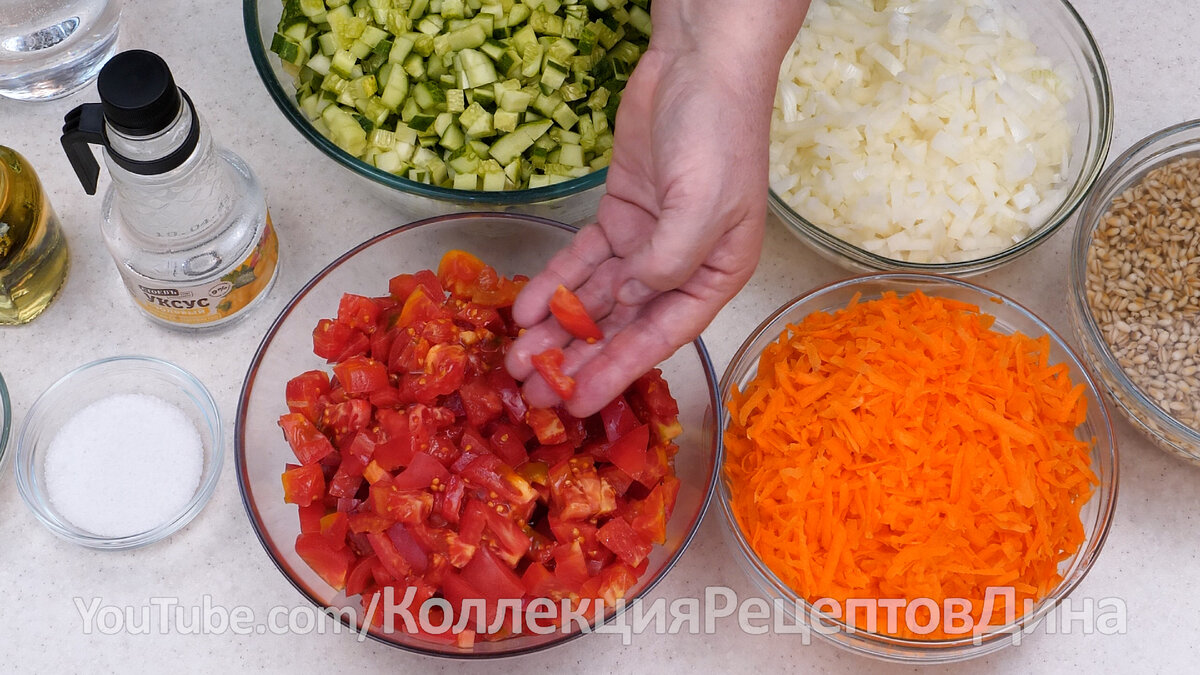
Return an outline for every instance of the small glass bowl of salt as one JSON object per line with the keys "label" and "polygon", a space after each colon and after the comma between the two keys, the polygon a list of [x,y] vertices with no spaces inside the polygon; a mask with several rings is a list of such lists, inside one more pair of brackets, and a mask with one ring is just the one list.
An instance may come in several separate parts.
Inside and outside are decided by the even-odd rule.
{"label": "small glass bowl of salt", "polygon": [[129,549],[154,543],[181,529],[201,511],[215,489],[223,458],[223,435],[215,401],[202,383],[184,369],[163,360],[138,355],[103,359],[78,367],[53,384],[34,402],[14,439],[18,491],[35,516],[56,535],[71,542],[93,548],[114,550]]}

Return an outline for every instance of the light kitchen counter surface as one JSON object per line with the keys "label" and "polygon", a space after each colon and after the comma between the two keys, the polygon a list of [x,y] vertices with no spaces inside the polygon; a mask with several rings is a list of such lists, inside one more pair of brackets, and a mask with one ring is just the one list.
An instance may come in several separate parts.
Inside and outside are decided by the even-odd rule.
{"label": "light kitchen counter surface", "polygon": [[[65,100],[35,105],[0,99],[0,142],[25,154],[37,169],[63,222],[71,249],[71,275],[60,297],[42,317],[22,328],[0,328],[0,365],[19,421],[43,389],[70,369],[99,357],[128,353],[163,357],[195,373],[216,396],[225,425],[226,460],[220,484],[208,506],[188,527],[162,543],[128,553],[93,552],[58,540],[36,522],[19,497],[9,463],[0,483],[0,634],[4,668],[33,672],[131,671],[213,672],[227,669],[302,672],[461,672],[490,669],[488,664],[468,664],[424,658],[347,635],[324,634],[194,635],[149,626],[149,634],[87,634],[78,604],[141,608],[169,597],[186,607],[246,605],[262,623],[272,608],[305,608],[306,602],[278,572],[253,534],[238,494],[232,457],[233,418],[246,365],[268,325],[296,290],[334,257],[371,235],[408,221],[310,146],[281,116],[254,72],[242,30],[240,4],[125,0],[120,46],[152,49],[164,56],[219,140],[242,155],[261,176],[279,233],[284,267],[271,297],[253,315],[225,332],[198,337],[159,329],[137,314],[101,241],[97,222],[102,198],[84,195],[58,143],[64,112],[95,97],[94,86]],[[998,654],[954,667],[954,672],[1186,671],[1196,667],[1200,622],[1200,471],[1160,452],[1121,419],[1118,423],[1122,478],[1116,518],[1102,556],[1072,597],[1076,604],[1118,597],[1127,607],[1127,631],[1118,635],[1037,633]],[[1115,96],[1116,128],[1111,158],[1151,131],[1200,115],[1200,7],[1189,0],[1078,0],[1077,5],[1105,55]],[[718,620],[715,634],[637,635],[627,647],[616,634],[588,636],[551,651],[490,665],[497,672],[858,672],[899,672],[906,669],[852,656],[818,640],[805,647],[797,635],[746,635],[732,618]],[[761,266],[747,288],[729,304],[703,336],[721,371],[750,328],[790,297],[846,274],[816,257],[771,217]],[[1072,223],[1033,253],[976,280],[1023,303],[1068,335],[1066,269]],[[649,597],[703,596],[704,586],[728,585],[744,599],[754,592],[723,541],[719,514],[711,511],[693,544],[670,575]]]}

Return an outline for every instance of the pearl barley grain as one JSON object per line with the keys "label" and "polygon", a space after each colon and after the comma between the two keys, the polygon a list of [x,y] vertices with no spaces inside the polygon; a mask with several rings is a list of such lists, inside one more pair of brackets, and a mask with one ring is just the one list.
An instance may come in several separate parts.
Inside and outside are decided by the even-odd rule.
{"label": "pearl barley grain", "polygon": [[47,492],[56,512],[75,526],[99,536],[116,538],[144,533],[166,523],[184,509],[198,487],[203,466],[203,441],[193,422],[178,407],[158,397],[142,394],[120,394],[101,399],[83,408],[62,425],[47,448],[44,469]]}

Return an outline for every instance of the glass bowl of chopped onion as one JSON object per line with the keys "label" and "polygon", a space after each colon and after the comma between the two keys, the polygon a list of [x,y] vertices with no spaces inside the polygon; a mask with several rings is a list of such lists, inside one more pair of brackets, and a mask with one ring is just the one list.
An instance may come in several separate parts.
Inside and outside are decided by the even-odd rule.
{"label": "glass bowl of chopped onion", "polygon": [[215,490],[224,456],[223,432],[216,403],[204,385],[187,371],[165,360],[142,356],[116,356],[81,365],[63,376],[35,399],[14,438],[17,488],[32,514],[53,534],[77,545],[104,550],[126,550],[153,544],[179,531],[199,514]]}
{"label": "glass bowl of chopped onion", "polygon": [[[372,606],[363,593],[346,594],[352,571],[341,588],[335,588],[296,552],[301,525],[296,504],[286,503],[281,474],[298,460],[280,429],[280,416],[289,413],[293,390],[288,381],[309,370],[329,371],[330,363],[314,354],[314,325],[338,315],[342,295],[388,296],[391,277],[439,268],[439,260],[450,250],[470,252],[504,276],[536,274],[573,236],[574,228],[554,221],[515,214],[450,214],[403,225],[363,242],[331,262],[299,291],[270,327],[251,362],[241,392],[234,435],[237,480],[250,522],[265,550],[287,581],[316,606],[325,608],[349,630],[361,632],[383,644],[419,654],[465,659],[485,659],[525,654],[557,646],[594,630],[592,612],[563,628],[526,630],[514,635],[477,635],[464,640],[409,631],[398,613],[394,622],[362,629],[364,610]],[[716,374],[702,342],[696,339],[658,366],[677,404],[681,434],[673,440],[679,449],[673,461],[680,488],[673,510],[665,522],[665,541],[654,544],[624,599],[629,605],[640,600],[667,576],[696,534],[715,485],[718,465]],[[454,456],[470,460],[465,431],[460,446],[440,460],[456,472],[462,470]],[[541,506],[525,524],[534,533],[541,531],[552,517]],[[454,527],[452,522],[434,513],[420,521],[420,527]],[[338,501],[338,507],[369,514],[371,506],[356,500]],[[523,579],[536,566],[522,555],[512,570]],[[472,549],[474,557],[484,548],[500,550],[496,540]],[[485,438],[494,433],[495,419],[480,427]],[[611,620],[622,607],[607,609],[601,621]],[[413,627],[423,604],[412,602]],[[517,469],[535,469],[537,454]],[[537,453],[537,438],[524,441],[531,453]],[[414,586],[426,583],[420,572],[413,572]],[[430,581],[439,589],[435,600],[444,601],[440,581]],[[388,599],[375,595],[380,613]],[[360,481],[358,497],[366,493],[366,484]],[[415,560],[421,556],[408,547]],[[413,544],[423,551],[428,544]]]}
{"label": "glass bowl of chopped onion", "polygon": [[821,255],[853,271],[905,271],[968,275],[985,272],[1016,258],[1045,241],[1070,218],[1103,168],[1112,135],[1113,107],[1107,71],[1096,44],[1079,15],[1066,0],[814,0],[805,24],[782,64],[771,128],[769,207],[789,229]]}
{"label": "glass bowl of chopped onion", "polygon": [[[593,218],[604,188],[613,121],[620,89],[648,40],[649,15],[642,7],[597,9],[582,3],[554,3],[552,12],[529,16],[536,3],[495,3],[480,10],[479,4],[414,2],[355,13],[347,3],[294,2],[283,5],[277,0],[243,0],[244,27],[256,70],[278,108],[293,127],[333,162],[368,183],[380,197],[398,206],[409,220],[463,211],[513,211],[580,225]],[[556,29],[543,23],[558,24],[556,43],[543,45],[519,28],[536,23],[543,34]],[[539,62],[524,62],[535,51]]]}
{"label": "glass bowl of chopped onion", "polygon": [[1184,459],[1200,464],[1200,222],[1200,120],[1192,120],[1161,130],[1135,143],[1109,166],[1082,207],[1072,247],[1069,276],[1071,320],[1083,350],[1126,418],[1161,448]]}
{"label": "glass bowl of chopped onion", "polygon": [[814,633],[851,652],[901,663],[948,663],[981,656],[1019,642],[1083,581],[1102,549],[1112,521],[1118,485],[1117,449],[1107,406],[1094,379],[1075,352],[1049,325],[1010,299],[956,278],[910,273],[876,273],[833,283],[791,300],[762,322],[737,351],[721,381],[724,467],[716,498],[724,515],[726,541],[756,588],[807,635]]}

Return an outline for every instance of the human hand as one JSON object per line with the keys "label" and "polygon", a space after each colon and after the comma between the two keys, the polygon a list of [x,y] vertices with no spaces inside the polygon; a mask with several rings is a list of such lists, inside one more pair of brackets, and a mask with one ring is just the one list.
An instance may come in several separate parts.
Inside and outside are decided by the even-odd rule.
{"label": "human hand", "polygon": [[[770,36],[751,33],[735,39],[751,40],[741,58],[731,57],[729,47],[697,34],[722,24],[703,12],[728,11],[715,2],[666,1],[654,4],[655,35],[628,83],[617,114],[612,162],[595,224],[585,227],[524,289],[512,310],[515,321],[529,329],[514,343],[505,363],[516,379],[525,380],[525,395],[534,406],[551,406],[560,400],[532,367],[530,357],[552,347],[565,348],[564,372],[576,379],[576,393],[565,405],[571,414],[582,417],[597,411],[643,373],[698,336],[725,303],[735,295],[752,275],[760,253],[766,202],[767,130],[780,57],[803,17],[803,8],[792,19],[796,29],[774,27]],[[559,284],[574,290],[605,333],[605,340],[594,344],[572,339],[547,312],[549,299]],[[782,47],[766,50],[763,44],[782,41]],[[768,10],[765,21],[780,21]]]}

